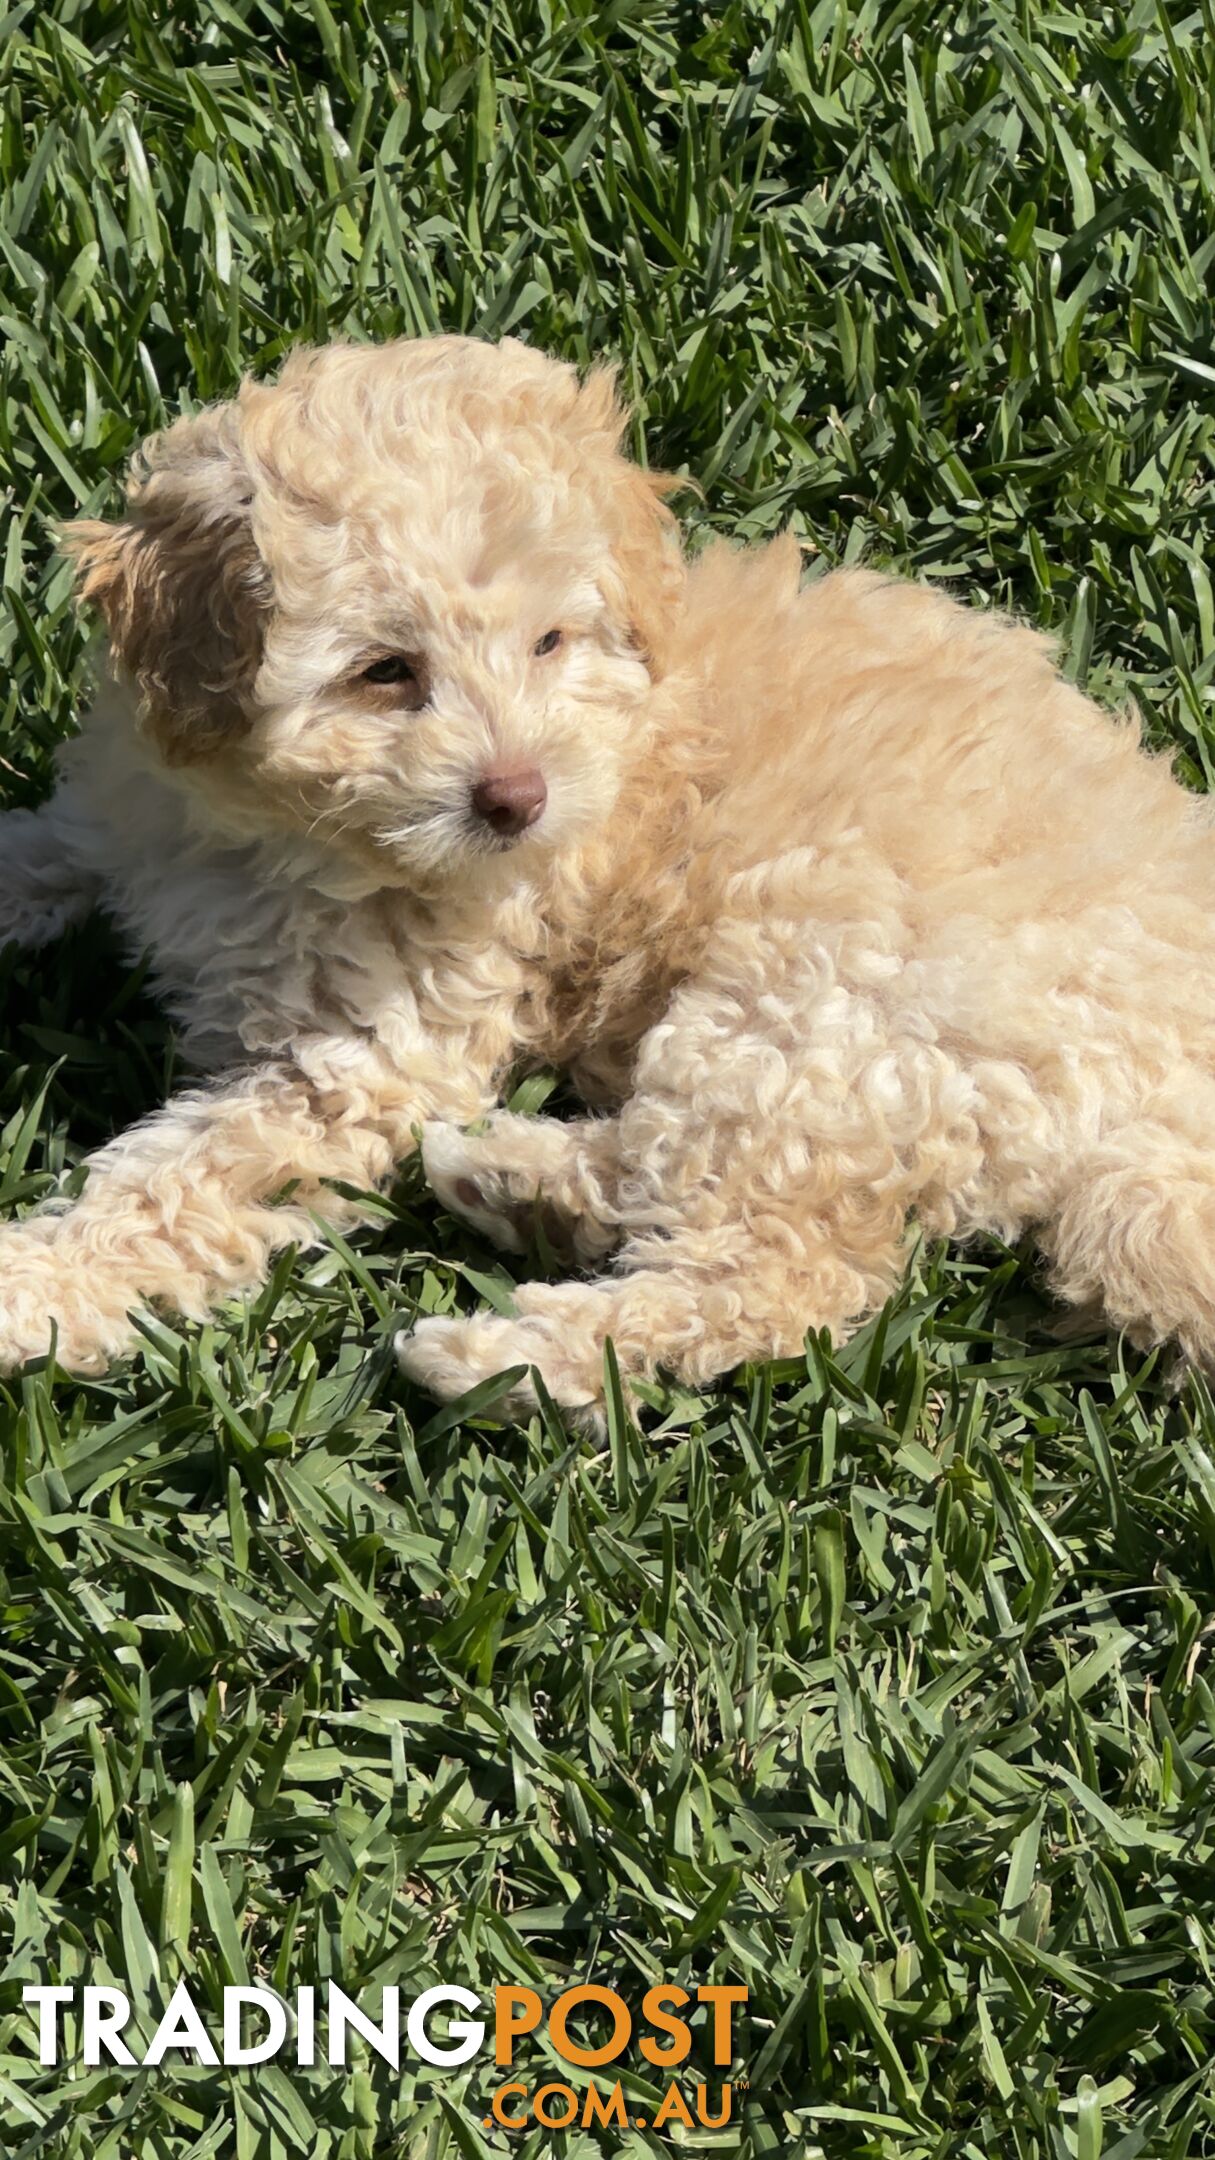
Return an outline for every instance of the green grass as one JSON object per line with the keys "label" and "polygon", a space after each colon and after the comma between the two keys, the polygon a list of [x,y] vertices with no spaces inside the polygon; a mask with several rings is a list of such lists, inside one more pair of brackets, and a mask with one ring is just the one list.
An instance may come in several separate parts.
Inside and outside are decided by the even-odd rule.
{"label": "green grass", "polygon": [[[143,1357],[102,1385],[24,1379],[0,1394],[0,2151],[91,2160],[470,2158],[507,2147],[480,2127],[490,2074],[168,2069],[137,2075],[39,2069],[22,1984],[115,1980],[149,2025],[182,1973],[202,2001],[250,1975],[286,1988],[334,1977],[370,2004],[380,1983],[599,1980],[635,1996],[659,1977],[747,1983],[740,2121],[692,2150],[915,2160],[1181,2160],[1213,2149],[1215,1410],[1198,1382],[1172,1402],[1156,1372],[1102,1339],[1060,1341],[1027,1253],[926,1254],[887,1316],[844,1349],[662,1402],[644,1437],[618,1421],[602,1454],[542,1418],[526,1429],[432,1412],[395,1379],[385,1343],[404,1312],[474,1302],[502,1278],[406,1174],[373,1235],[282,1266],[255,1305],[200,1335],[157,1325]],[[181,403],[222,395],[301,337],[508,329],[576,360],[617,354],[651,455],[704,484],[698,527],[759,536],[788,524],[830,560],[868,552],[1054,625],[1074,676],[1113,700],[1132,692],[1195,786],[1212,777],[1215,602],[1202,554],[1212,506],[1215,12],[1161,0],[1118,6],[663,0],[478,0],[453,6],[51,3],[11,9],[0,42],[0,479],[6,495],[0,777],[8,803],[37,800],[83,688],[84,647],[49,535],[58,516],[113,506],[124,455]],[[174,1063],[166,1028],[97,925],[44,958],[0,957],[0,1195],[24,1204],[164,1091]],[[555,2138],[535,2129],[510,2141],[520,2155],[669,2150],[653,2131]],[[630,2057],[631,2106],[653,2117],[654,2073]]]}

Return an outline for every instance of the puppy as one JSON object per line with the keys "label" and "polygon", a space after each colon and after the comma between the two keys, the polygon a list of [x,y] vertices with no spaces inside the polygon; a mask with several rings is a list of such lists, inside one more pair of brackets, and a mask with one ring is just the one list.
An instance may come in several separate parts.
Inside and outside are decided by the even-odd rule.
{"label": "puppy", "polygon": [[[0,1359],[9,1370],[55,1346],[62,1366],[94,1374],[131,1348],[141,1305],[195,1317],[259,1282],[276,1247],[315,1239],[317,1211],[344,1229],[419,1137],[432,1186],[488,1236],[518,1249],[538,1201],[578,1269],[566,1283],[521,1286],[514,1317],[427,1318],[399,1344],[405,1371],[443,1397],[510,1367],[533,1368],[561,1404],[595,1404],[610,1336],[626,1376],[666,1368],[698,1385],[747,1359],[796,1354],[809,1327],[844,1333],[896,1284],[911,1220],[933,1235],[1036,1231],[1060,1296],[1208,1361],[1215,1346],[1215,853],[1208,810],[1058,674],[1043,637],[926,588],[853,569],[801,584],[795,541],[682,557],[663,479],[620,456],[623,419],[605,371],[586,380],[521,345],[442,339],[295,353],[277,380],[168,428],[135,461],[123,523],[77,523],[66,539],[108,632],[113,679],[64,757],[53,800],[0,826],[0,935],[38,945],[99,901],[154,964],[193,1064],[212,1076],[94,1155],[82,1196],[0,1229]],[[559,1061],[593,1109],[570,1123],[494,1109],[518,1061]]]}

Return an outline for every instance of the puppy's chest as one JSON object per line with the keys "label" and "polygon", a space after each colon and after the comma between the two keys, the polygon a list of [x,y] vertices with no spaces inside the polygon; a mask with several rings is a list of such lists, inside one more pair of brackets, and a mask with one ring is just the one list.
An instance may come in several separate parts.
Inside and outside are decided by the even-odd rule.
{"label": "puppy's chest", "polygon": [[636,941],[621,949],[592,934],[578,939],[555,940],[544,969],[532,972],[518,1011],[519,1045],[548,1062],[568,1069],[583,1096],[594,1101],[620,1100],[628,1093],[637,1050],[644,1035],[662,1016],[674,991],[696,966],[695,939],[687,937],[679,943],[646,936],[640,924]]}
{"label": "puppy's chest", "polygon": [[708,859],[699,860],[685,833],[674,833],[663,847],[654,846],[641,872],[631,863],[627,878],[607,877],[557,887],[543,913],[543,933],[529,956],[526,987],[518,1009],[519,1048],[568,1070],[587,1099],[606,1102],[627,1095],[638,1045],[665,1012],[675,991],[700,965],[716,912]]}
{"label": "puppy's chest", "polygon": [[363,925],[369,935],[325,942],[316,1002],[340,1011],[346,1029],[373,1040],[391,1057],[407,1061],[420,1036],[463,1041],[478,1060],[506,1066],[520,1057],[564,1067],[588,1099],[607,1101],[626,1095],[638,1043],[666,1008],[673,991],[695,966],[697,938],[686,930],[658,935],[655,923],[630,907],[628,922],[612,909],[568,929],[544,920],[541,911],[502,909],[482,919],[457,921],[399,902],[369,910]]}

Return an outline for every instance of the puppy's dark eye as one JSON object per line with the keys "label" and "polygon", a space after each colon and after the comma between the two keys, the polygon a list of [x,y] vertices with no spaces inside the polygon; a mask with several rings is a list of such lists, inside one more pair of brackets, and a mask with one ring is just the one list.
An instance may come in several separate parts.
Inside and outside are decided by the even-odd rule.
{"label": "puppy's dark eye", "polygon": [[364,680],[379,685],[388,685],[408,683],[417,681],[415,667],[401,655],[387,655],[375,661],[362,671]]}
{"label": "puppy's dark eye", "polygon": [[534,655],[539,656],[544,656],[556,650],[562,644],[563,634],[560,629],[554,628],[546,632],[537,642],[534,647]]}

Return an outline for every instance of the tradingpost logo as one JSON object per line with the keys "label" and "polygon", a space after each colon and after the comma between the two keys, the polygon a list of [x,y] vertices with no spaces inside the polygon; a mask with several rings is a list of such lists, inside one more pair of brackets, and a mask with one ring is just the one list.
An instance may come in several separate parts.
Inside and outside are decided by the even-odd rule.
{"label": "tradingpost logo", "polygon": [[[218,2026],[212,2027],[184,1981],[178,1984],[145,2046],[132,2027],[132,2003],[115,1986],[25,1986],[22,1997],[37,2019],[40,2065],[51,2066],[77,2055],[86,2068],[154,2069],[171,2056],[213,2067],[255,2068],[287,2051],[302,2068],[321,2060],[320,2026],[324,2027],[324,2061],[345,2068],[353,2033],[395,2070],[401,2067],[403,2052],[434,2067],[458,2069],[492,2049],[493,2077],[483,2122],[519,2132],[529,2127],[720,2128],[731,2121],[737,2085],[728,2076],[735,2049],[734,2015],[749,1999],[746,1986],[657,1984],[646,1991],[636,2014],[618,1991],[594,1982],[571,1986],[546,2006],[538,1991],[523,1985],[496,1986],[488,2000],[458,1984],[436,1985],[414,1998],[402,2015],[401,1989],[391,1984],[379,1991],[379,2022],[338,1986],[300,1987],[290,2000],[259,1986],[224,1987]],[[636,2057],[665,2081],[654,2115],[630,2112],[620,2073]],[[527,2068],[520,2044],[542,2034],[560,2064],[599,2076],[572,2082]],[[691,2071],[693,2006],[704,2013],[713,2077]],[[570,2029],[573,2020],[597,2037],[581,2040]]]}
{"label": "tradingpost logo", "polygon": [[[569,1988],[556,1998],[547,2014],[547,2036],[558,2059],[580,2070],[612,2071],[635,2043],[645,2063],[666,2075],[687,2063],[693,2045],[690,2022],[678,2014],[693,2002],[693,1993],[679,1985],[662,1983],[645,1992],[636,2021],[625,1999],[613,1989],[590,1983]],[[495,2089],[485,2123],[521,2131],[534,2122],[546,2128],[651,2126],[648,2114],[630,2114],[621,2081],[593,2080],[579,2089],[559,2079],[542,2082],[522,2075],[509,2076]],[[672,2126],[720,2128],[730,2121],[735,2087],[724,2077],[734,2053],[733,2012],[748,2001],[744,1986],[706,1985],[695,1989],[695,2003],[708,2009],[712,2063],[718,2077],[712,2085],[701,2076],[670,2077],[651,2124],[656,2130]],[[518,2040],[538,2031],[545,2016],[541,1995],[526,1986],[507,1986],[494,1990],[495,2067],[513,2073]],[[570,2020],[576,2013],[588,2024],[597,2010],[610,2028],[598,2044],[583,2044],[570,2033]]]}

